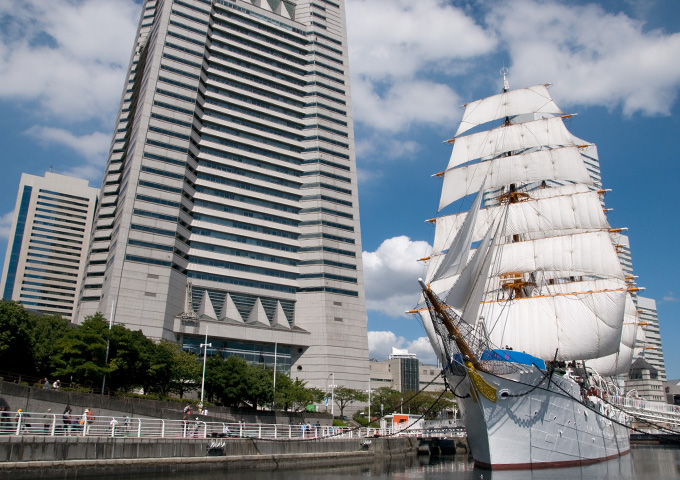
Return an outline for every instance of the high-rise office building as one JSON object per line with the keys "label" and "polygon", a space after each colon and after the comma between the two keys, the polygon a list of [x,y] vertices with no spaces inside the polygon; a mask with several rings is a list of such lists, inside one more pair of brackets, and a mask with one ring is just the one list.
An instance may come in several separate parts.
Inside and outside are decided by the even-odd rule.
{"label": "high-rise office building", "polygon": [[68,319],[72,318],[85,267],[85,261],[99,189],[88,186],[88,181],[47,172],[44,177],[22,174],[0,287],[4,299],[18,301],[28,309],[49,314],[56,314]]}
{"label": "high-rise office building", "polygon": [[667,379],[665,365],[663,354],[656,303],[654,299],[638,296],[637,299],[637,305],[641,323],[646,336],[645,345],[636,345],[636,356],[644,358],[657,371],[659,380],[664,383]]}
{"label": "high-rise office building", "polygon": [[344,0],[145,0],[109,156],[88,261],[88,276],[80,294],[78,320],[95,312],[113,313],[114,321],[142,331],[148,336],[181,342],[185,348],[198,352],[207,332],[211,354],[239,355],[254,363],[274,366],[323,389],[333,373],[336,384],[365,389],[368,383],[368,356],[356,171],[344,7]]}

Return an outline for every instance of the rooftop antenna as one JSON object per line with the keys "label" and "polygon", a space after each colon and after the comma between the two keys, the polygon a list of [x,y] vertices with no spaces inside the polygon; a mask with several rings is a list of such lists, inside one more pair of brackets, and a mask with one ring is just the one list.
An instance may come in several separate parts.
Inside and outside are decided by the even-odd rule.
{"label": "rooftop antenna", "polygon": [[505,67],[500,68],[500,73],[503,77],[503,92],[507,92],[509,89],[509,84],[507,80],[508,69]]}

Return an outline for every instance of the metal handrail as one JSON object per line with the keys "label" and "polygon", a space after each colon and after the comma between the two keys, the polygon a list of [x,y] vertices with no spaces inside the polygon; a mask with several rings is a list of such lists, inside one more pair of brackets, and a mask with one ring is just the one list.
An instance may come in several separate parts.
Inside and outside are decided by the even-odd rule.
{"label": "metal handrail", "polygon": [[[188,420],[173,420],[150,418],[111,416],[96,416],[89,421],[85,415],[65,417],[61,414],[30,412],[1,412],[0,421],[0,435],[78,436],[128,438],[192,438],[199,439],[219,437],[232,438],[251,438],[271,440],[294,440],[363,438],[373,436],[388,436],[393,434],[392,428],[355,428],[331,426],[309,425],[247,423],[241,422],[210,422],[202,420],[198,417]],[[432,430],[411,429],[404,432],[393,432],[397,435],[417,436],[432,435]],[[449,436],[457,436],[457,432],[451,431]]]}

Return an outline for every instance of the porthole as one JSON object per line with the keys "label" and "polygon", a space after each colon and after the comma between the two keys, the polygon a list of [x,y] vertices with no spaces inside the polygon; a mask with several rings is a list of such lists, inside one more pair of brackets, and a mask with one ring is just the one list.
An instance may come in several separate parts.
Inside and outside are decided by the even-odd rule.
{"label": "porthole", "polygon": [[499,392],[499,398],[502,400],[506,400],[508,397],[509,399],[510,394],[509,390],[505,389],[504,389]]}
{"label": "porthole", "polygon": [[297,368],[298,371],[301,371],[302,370],[302,366],[300,365],[298,365]]}

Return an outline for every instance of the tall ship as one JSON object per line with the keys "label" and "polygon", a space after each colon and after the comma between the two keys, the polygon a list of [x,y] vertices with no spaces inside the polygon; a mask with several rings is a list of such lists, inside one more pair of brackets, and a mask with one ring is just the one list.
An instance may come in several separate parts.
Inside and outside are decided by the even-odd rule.
{"label": "tall ship", "polygon": [[566,116],[553,101],[547,85],[510,90],[504,74],[504,88],[500,94],[466,104],[462,122],[452,140],[453,148],[446,171],[437,174],[443,181],[439,212],[451,205],[471,205],[454,213],[433,218],[436,231],[425,279],[419,279],[423,295],[414,313],[418,313],[445,374],[448,386],[455,396],[466,428],[471,452],[477,465],[492,469],[532,469],[582,465],[611,459],[629,452],[628,418],[607,401],[616,391],[606,379],[629,370],[636,338],[642,332],[633,298],[635,286],[622,270],[614,238],[618,231],[607,222],[596,147],[570,133],[565,125]]}

